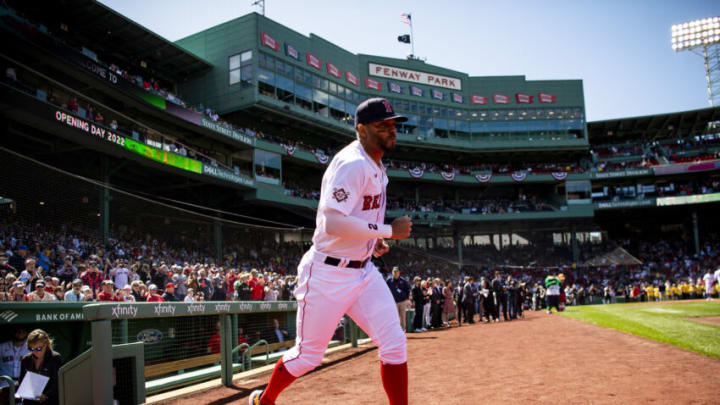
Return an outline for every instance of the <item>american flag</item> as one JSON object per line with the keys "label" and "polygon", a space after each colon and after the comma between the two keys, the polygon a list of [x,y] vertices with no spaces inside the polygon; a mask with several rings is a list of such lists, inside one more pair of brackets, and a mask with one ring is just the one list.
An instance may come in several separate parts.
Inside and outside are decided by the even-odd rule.
{"label": "american flag", "polygon": [[401,16],[401,22],[407,23],[407,24],[411,26],[412,24],[411,18],[411,14],[407,13],[402,13]]}

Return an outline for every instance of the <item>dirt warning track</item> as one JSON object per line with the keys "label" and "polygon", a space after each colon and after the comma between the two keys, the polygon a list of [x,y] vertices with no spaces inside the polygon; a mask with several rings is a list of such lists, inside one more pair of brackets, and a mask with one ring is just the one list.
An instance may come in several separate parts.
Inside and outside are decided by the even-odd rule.
{"label": "dirt warning track", "polygon": [[[672,346],[567,318],[556,314],[550,315],[540,312],[526,312],[526,319],[494,324],[477,324],[437,331],[408,335],[410,404],[492,404],[505,403],[610,404],[644,403],[697,404],[720,403],[720,388],[717,377],[720,373],[720,361]],[[371,345],[330,356],[320,369],[300,378],[279,397],[278,404],[317,405],[387,404],[380,378],[377,350]],[[182,405],[245,403],[250,392],[266,385],[269,374],[253,380],[237,381],[235,387],[215,389],[168,403]]]}

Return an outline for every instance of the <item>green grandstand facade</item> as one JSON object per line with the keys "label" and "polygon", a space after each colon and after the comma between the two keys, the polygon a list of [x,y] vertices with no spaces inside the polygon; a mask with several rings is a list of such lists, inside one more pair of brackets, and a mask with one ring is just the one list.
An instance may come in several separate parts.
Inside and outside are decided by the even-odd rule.
{"label": "green grandstand facade", "polygon": [[[577,149],[587,148],[587,140],[582,80],[528,80],[523,76],[478,77],[427,63],[417,59],[399,59],[373,55],[355,54],[313,34],[308,37],[256,13],[252,13],[176,41],[178,45],[213,65],[213,69],[203,77],[180,84],[181,92],[193,104],[211,105],[222,115],[257,106],[324,126],[345,134],[352,133],[352,116],[357,105],[363,98],[379,96],[390,99],[396,109],[411,118],[399,131],[403,142],[438,144],[476,151],[496,150],[499,144],[506,148],[542,149],[552,146]],[[439,137],[444,142],[432,142]]]}

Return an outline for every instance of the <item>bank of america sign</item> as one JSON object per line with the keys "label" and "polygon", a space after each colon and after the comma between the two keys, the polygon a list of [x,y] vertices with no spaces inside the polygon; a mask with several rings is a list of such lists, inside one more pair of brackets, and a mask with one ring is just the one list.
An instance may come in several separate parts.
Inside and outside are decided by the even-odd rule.
{"label": "bank of america sign", "polygon": [[369,63],[369,74],[375,76],[400,80],[421,84],[457,90],[462,90],[461,79],[456,77],[451,77],[434,74],[378,64],[373,63]]}

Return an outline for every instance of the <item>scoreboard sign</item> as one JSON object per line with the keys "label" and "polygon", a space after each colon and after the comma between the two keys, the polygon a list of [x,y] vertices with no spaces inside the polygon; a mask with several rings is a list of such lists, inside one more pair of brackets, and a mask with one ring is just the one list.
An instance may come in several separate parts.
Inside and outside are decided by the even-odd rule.
{"label": "scoreboard sign", "polygon": [[427,85],[457,90],[462,90],[461,78],[451,77],[434,74],[378,64],[373,63],[369,63],[369,74],[371,75],[417,83]]}

